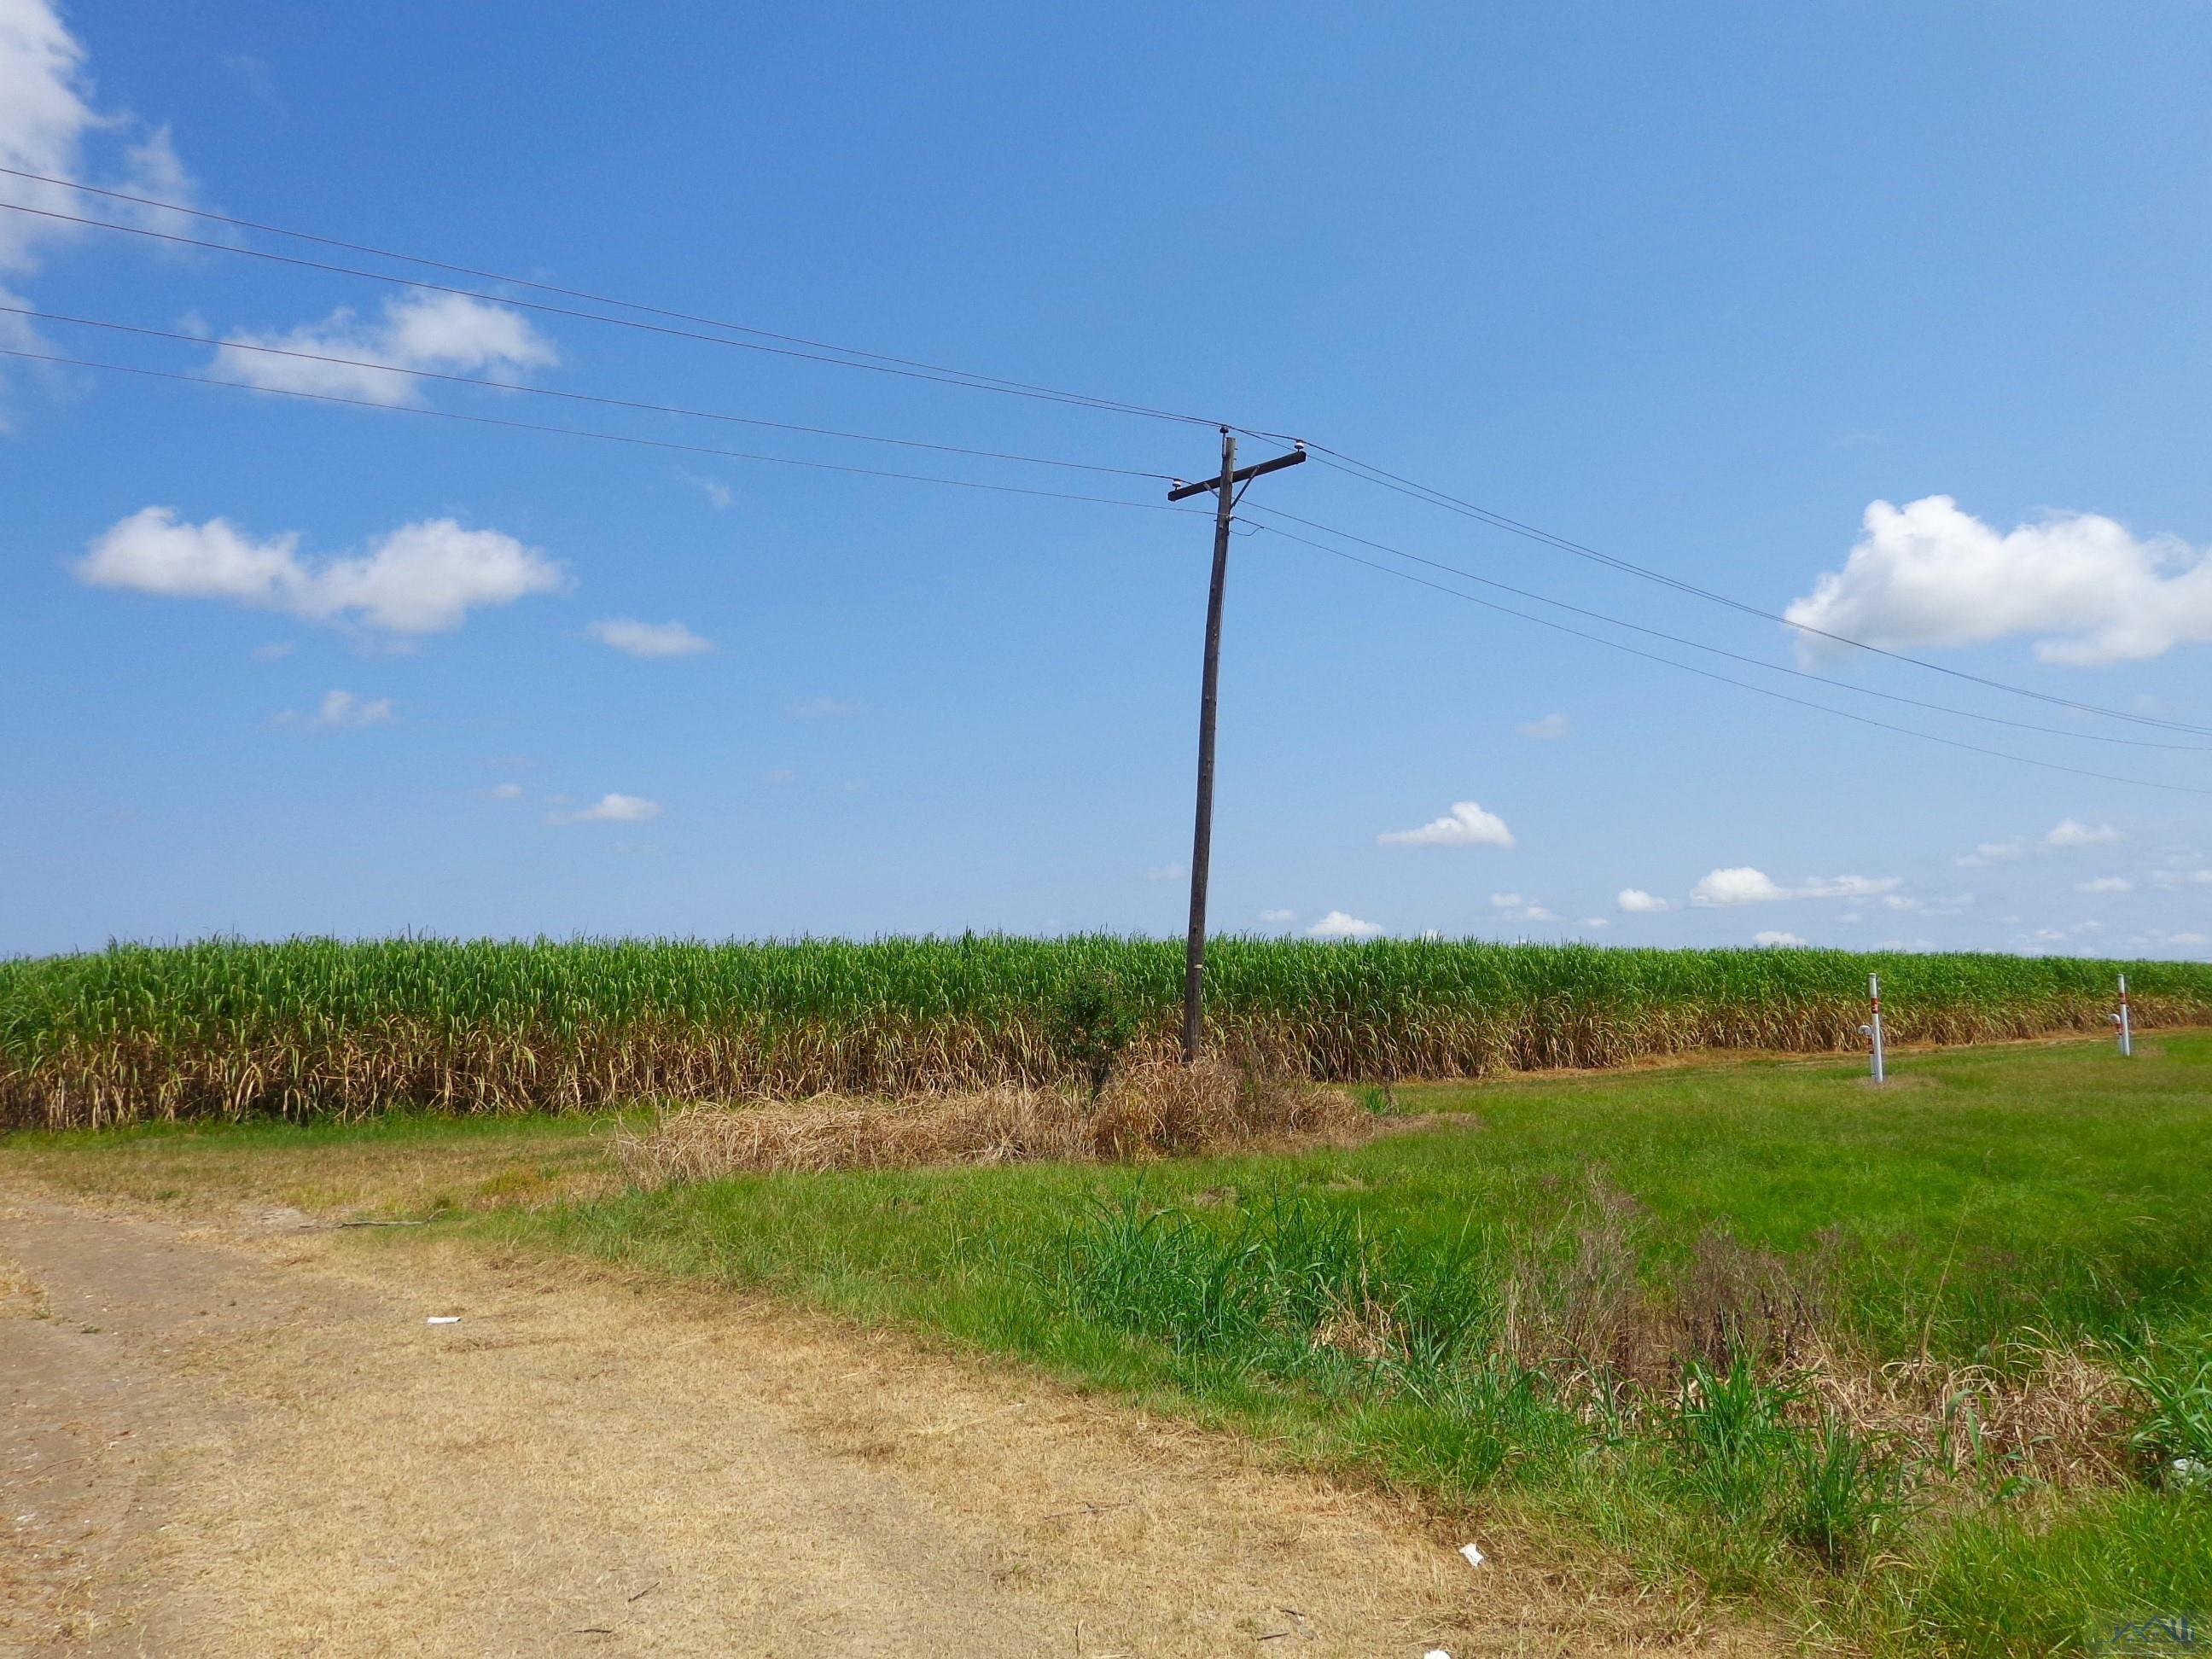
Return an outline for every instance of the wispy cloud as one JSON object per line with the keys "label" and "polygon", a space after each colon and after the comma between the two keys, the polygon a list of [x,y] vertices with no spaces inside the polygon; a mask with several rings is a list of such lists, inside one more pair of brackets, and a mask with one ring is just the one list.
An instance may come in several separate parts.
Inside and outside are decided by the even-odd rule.
{"label": "wispy cloud", "polygon": [[1516,728],[1522,737],[1538,741],[1557,741],[1570,735],[1572,728],[1571,718],[1564,713],[1554,712],[1533,721],[1521,725]]}
{"label": "wispy cloud", "polygon": [[573,811],[559,811],[548,814],[546,823],[561,825],[598,823],[640,823],[660,817],[663,809],[659,804],[646,798],[610,792],[592,805]]}
{"label": "wispy cloud", "polygon": [[1296,921],[1296,912],[1286,908],[1271,908],[1263,910],[1259,915],[1259,919],[1262,923],[1272,926],[1285,926]]}
{"label": "wispy cloud", "polygon": [[2122,895],[2134,891],[2134,884],[2127,878],[2115,876],[2094,878],[2076,884],[2076,890],[2089,895]]}
{"label": "wispy cloud", "polygon": [[1723,908],[1744,904],[1802,899],[1864,898],[1886,893],[1903,884],[1900,878],[1869,878],[1854,875],[1808,878],[1794,885],[1784,887],[1753,866],[1717,868],[1701,879],[1692,890],[1691,904],[1702,908]]}
{"label": "wispy cloud", "polygon": [[715,648],[713,641],[697,634],[678,620],[656,624],[623,617],[591,622],[586,630],[592,638],[626,654],[645,659],[665,659],[710,653]]}
{"label": "wispy cloud", "polygon": [[860,712],[860,704],[854,701],[842,699],[824,695],[807,699],[789,705],[787,711],[792,719],[805,720],[832,719],[848,716]]}
{"label": "wispy cloud", "polygon": [[303,718],[289,710],[276,716],[280,724],[296,724],[310,730],[353,730],[388,724],[395,718],[395,705],[392,698],[362,699],[350,691],[334,689],[325,693],[314,714]]}
{"label": "wispy cloud", "polygon": [[386,299],[375,319],[363,319],[349,308],[340,308],[322,321],[280,332],[238,332],[217,345],[213,363],[226,377],[264,389],[333,395],[394,405],[414,403],[422,384],[416,371],[471,372],[550,366],[560,361],[556,351],[520,312],[460,295],[416,292]]}
{"label": "wispy cloud", "polygon": [[1179,861],[1149,867],[1144,872],[1145,880],[1152,883],[1165,883],[1180,881],[1189,874],[1188,866]]}
{"label": "wispy cloud", "polygon": [[2044,845],[2053,849],[2070,849],[2111,844],[2124,839],[2122,832],[2109,823],[2092,825],[2069,817],[2061,820],[2044,838]]}

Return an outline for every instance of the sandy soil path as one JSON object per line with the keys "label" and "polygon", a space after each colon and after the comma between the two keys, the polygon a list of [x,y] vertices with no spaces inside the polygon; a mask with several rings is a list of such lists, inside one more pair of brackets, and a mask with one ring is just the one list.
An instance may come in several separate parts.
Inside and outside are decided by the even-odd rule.
{"label": "sandy soil path", "polygon": [[1276,1470],[1231,1439],[1157,1421],[1036,1382],[777,1309],[587,1276],[569,1263],[494,1259],[465,1246],[342,1233],[290,1211],[191,1228],[20,1189],[0,1196],[0,1650],[33,1654],[1180,1655],[1594,1653],[1660,1640],[1691,1651],[1744,1641],[1671,1627],[1648,1606],[1588,1602],[1535,1571],[1472,1572],[1443,1540],[1382,1500]]}

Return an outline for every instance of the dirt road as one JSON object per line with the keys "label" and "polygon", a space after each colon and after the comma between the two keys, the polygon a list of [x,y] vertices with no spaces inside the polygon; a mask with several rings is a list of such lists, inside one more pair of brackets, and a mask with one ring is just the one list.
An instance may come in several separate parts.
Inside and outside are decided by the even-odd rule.
{"label": "dirt road", "polygon": [[1024,1377],[781,1309],[588,1276],[569,1263],[495,1259],[462,1245],[339,1231],[289,1210],[188,1226],[15,1188],[0,1195],[0,1650],[36,1654],[410,1654],[957,1655],[1587,1653],[1665,1638],[1692,1650],[1708,1644],[1637,1607],[1594,1605],[1531,1571],[1471,1571],[1443,1539],[1382,1500],[1277,1470],[1229,1438],[1163,1423]]}

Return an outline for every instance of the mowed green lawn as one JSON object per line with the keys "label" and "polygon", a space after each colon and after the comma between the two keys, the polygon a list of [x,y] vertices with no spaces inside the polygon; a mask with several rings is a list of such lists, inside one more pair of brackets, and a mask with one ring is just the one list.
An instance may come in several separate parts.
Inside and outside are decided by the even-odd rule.
{"label": "mowed green lawn", "polygon": [[[1125,1167],[1024,1166],[733,1178],[647,1193],[576,1183],[596,1142],[574,1122],[407,1121],[350,1129],[252,1128],[15,1138],[0,1155],[72,1185],[187,1194],[216,1190],[430,1213],[489,1241],[574,1252],[915,1328],[1159,1408],[1262,1437],[1283,1455],[1401,1489],[1470,1528],[1502,1562],[1545,1560],[1755,1607],[1820,1644],[1875,1650],[2027,1654],[2085,1647],[2115,1620],[2212,1609],[2212,1490],[2173,1460],[2212,1455],[2212,1034],[2150,1036],[2132,1061],[2086,1042],[1904,1054],[1881,1090],[1852,1062],[1789,1060],[1403,1089],[1382,1106],[1389,1131],[1356,1147]],[[2033,1404],[2056,1356],[2106,1379],[2086,1431],[1990,1429],[2002,1400]],[[1807,1340],[1822,1373],[1872,1390],[1893,1361],[1922,1389],[1917,1428],[1838,1406],[1806,1381]],[[1655,1373],[1650,1346],[1713,1298],[1743,1316],[1744,1354],[1674,1352]],[[408,1161],[404,1188],[376,1187],[375,1147]]]}

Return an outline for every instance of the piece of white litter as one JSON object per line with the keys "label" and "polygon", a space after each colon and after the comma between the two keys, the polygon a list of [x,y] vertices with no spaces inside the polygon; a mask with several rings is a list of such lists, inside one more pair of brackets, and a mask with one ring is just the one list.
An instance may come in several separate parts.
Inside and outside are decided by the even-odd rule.
{"label": "piece of white litter", "polygon": [[459,1322],[459,1316],[434,1316],[427,1317],[426,1323],[429,1325],[447,1325]]}
{"label": "piece of white litter", "polygon": [[1452,1656],[1447,1649],[1437,1648],[1427,1650],[1423,1659],[1452,1659]]}
{"label": "piece of white litter", "polygon": [[1475,1544],[1470,1542],[1462,1547],[1459,1552],[1471,1567],[1480,1567],[1486,1559]]}

